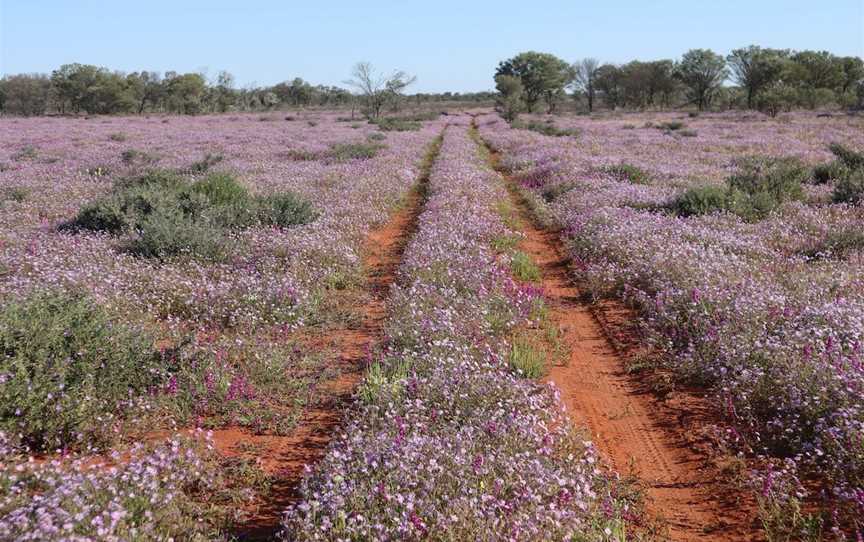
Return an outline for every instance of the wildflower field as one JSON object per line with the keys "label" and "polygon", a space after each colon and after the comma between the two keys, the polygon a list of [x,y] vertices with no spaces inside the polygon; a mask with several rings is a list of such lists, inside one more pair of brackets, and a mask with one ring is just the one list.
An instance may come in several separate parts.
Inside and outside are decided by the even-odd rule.
{"label": "wildflower field", "polygon": [[[617,352],[600,336],[624,390],[662,374],[671,387],[700,396],[717,448],[699,461],[735,457],[741,503],[740,528],[763,540],[854,540],[864,526],[864,274],[864,118],[857,116],[649,113],[525,117],[510,125],[489,110],[429,116],[424,120],[369,123],[345,111],[195,116],[0,118],[0,540],[572,540],[737,539],[705,520],[678,532],[655,513],[669,496],[637,467],[635,475],[610,457],[618,417],[639,416],[661,445],[694,427],[668,428],[649,423],[663,397],[622,398],[621,411],[584,413],[560,392],[580,393],[561,368],[585,363],[586,331],[568,324],[567,313],[581,309],[588,319],[600,302],[617,304],[643,356]],[[578,296],[551,279],[557,268]],[[714,481],[703,487],[710,510]],[[540,261],[544,250],[562,261]]]}

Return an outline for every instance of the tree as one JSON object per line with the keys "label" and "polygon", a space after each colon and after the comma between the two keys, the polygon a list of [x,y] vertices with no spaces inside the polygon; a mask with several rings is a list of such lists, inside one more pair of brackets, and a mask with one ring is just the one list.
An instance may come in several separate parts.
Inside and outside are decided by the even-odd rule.
{"label": "tree", "polygon": [[179,75],[174,72],[167,72],[165,78],[166,102],[169,110],[177,113],[190,114],[196,114],[201,112],[201,104],[207,88],[207,84],[205,79],[201,74],[195,73],[190,73]]}
{"label": "tree", "polygon": [[389,101],[397,98],[405,89],[416,81],[416,77],[410,75],[398,69],[388,76],[377,72],[370,62],[361,62],[356,64],[352,72],[352,78],[344,82],[357,89],[363,97],[366,103],[368,113],[371,118],[378,118],[384,105]]}
{"label": "tree", "polygon": [[518,77],[521,81],[523,88],[523,97],[528,111],[533,113],[533,109],[541,97],[545,99],[550,110],[554,109],[554,103],[561,95],[566,84],[572,79],[570,67],[567,63],[551,54],[528,51],[499,63],[495,76],[504,75]]}
{"label": "tree", "polygon": [[104,68],[91,65],[73,64],[65,64],[52,73],[51,80],[60,104],[61,112],[65,112],[66,106],[77,113],[83,110],[88,113],[114,113],[128,111],[134,107],[134,99],[127,84],[127,78],[119,72],[110,72]]}
{"label": "tree", "polygon": [[129,74],[126,78],[127,87],[131,97],[136,102],[138,114],[142,114],[148,105],[153,106],[157,105],[162,99],[165,93],[165,88],[162,83],[161,76],[156,72],[141,71]]}
{"label": "tree", "polygon": [[661,60],[648,62],[646,68],[647,72],[648,98],[651,105],[655,105],[655,100],[659,97],[662,107],[669,107],[673,96],[677,89],[677,82],[675,76],[675,68],[673,60]]}
{"label": "tree", "polygon": [[598,60],[593,58],[584,58],[574,63],[572,67],[573,79],[572,83],[576,91],[584,94],[587,100],[588,108],[588,112],[593,112],[594,102],[596,87],[596,73],[599,66]]}
{"label": "tree", "polygon": [[498,106],[504,119],[510,122],[514,121],[517,117],[522,108],[522,100],[523,88],[521,80],[517,76],[499,75],[495,77],[496,87],[500,95],[497,101]]}
{"label": "tree", "polygon": [[613,110],[621,104],[623,92],[622,85],[622,74],[621,69],[614,65],[610,64],[604,64],[597,69],[595,73],[595,88],[600,92],[607,107]]}
{"label": "tree", "polygon": [[698,109],[702,111],[710,102],[712,95],[728,76],[725,59],[721,56],[708,49],[691,49],[684,54],[676,70],[678,77],[689,91],[691,100],[697,104]]}
{"label": "tree", "polygon": [[864,61],[859,57],[844,57],[837,59],[842,73],[841,83],[838,90],[842,94],[853,91],[860,82],[864,82]]}
{"label": "tree", "polygon": [[51,81],[47,76],[40,74],[21,74],[4,77],[0,82],[0,110],[5,114],[28,116],[41,115],[45,113],[48,107],[51,91]]}
{"label": "tree", "polygon": [[754,106],[754,100],[762,90],[772,85],[779,80],[784,69],[784,58],[788,57],[788,52],[762,48],[753,44],[745,48],[735,49],[726,57],[735,80],[746,92],[747,98],[747,108],[751,110]]}
{"label": "tree", "polygon": [[61,105],[61,112],[65,112],[67,104],[76,114],[83,109],[87,111],[88,104],[92,106],[92,94],[90,90],[96,86],[101,69],[95,66],[75,63],[62,65],[59,69],[52,72],[51,81]]}
{"label": "tree", "polygon": [[771,117],[776,117],[779,112],[791,110],[798,102],[798,94],[797,89],[787,84],[779,83],[775,83],[766,88],[758,95],[755,103],[759,110],[767,114]]}
{"label": "tree", "polygon": [[835,89],[843,83],[844,74],[841,64],[837,61],[837,57],[826,51],[821,52],[805,50],[798,52],[791,56],[791,60],[794,65],[790,73],[792,80],[799,85],[814,89],[824,88]]}
{"label": "tree", "polygon": [[236,100],[236,94],[234,90],[234,78],[232,74],[223,70],[217,75],[217,83],[213,90],[214,99],[216,110],[220,112],[226,112],[233,106]]}
{"label": "tree", "polygon": [[820,106],[835,101],[838,97],[835,92],[841,93],[845,77],[845,73],[840,59],[829,52],[804,50],[794,53],[787,61],[783,76],[783,83],[796,88],[799,96],[798,102],[809,109],[814,109]]}
{"label": "tree", "polygon": [[620,83],[622,94],[622,100],[624,104],[636,108],[640,108],[653,104],[653,90],[650,86],[650,67],[648,63],[637,61],[633,61],[620,67]]}

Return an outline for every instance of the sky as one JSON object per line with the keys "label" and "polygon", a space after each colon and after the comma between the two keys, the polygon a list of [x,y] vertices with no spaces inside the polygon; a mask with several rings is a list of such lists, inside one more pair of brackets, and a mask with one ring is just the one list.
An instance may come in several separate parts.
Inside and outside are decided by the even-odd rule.
{"label": "sky", "polygon": [[127,72],[145,70],[200,71],[213,78],[222,69],[234,74],[238,86],[273,84],[299,76],[313,84],[342,85],[357,61],[368,61],[384,72],[400,69],[418,77],[413,92],[476,91],[491,89],[496,63],[527,49],[548,52],[571,62],[587,56],[614,63],[679,57],[689,48],[709,48],[725,55],[732,49],[752,44],[777,48],[829,50],[834,54],[864,56],[864,0],[658,0],[484,1],[476,0],[394,1],[156,0],[0,0],[0,74],[50,72],[65,63],[79,62]]}

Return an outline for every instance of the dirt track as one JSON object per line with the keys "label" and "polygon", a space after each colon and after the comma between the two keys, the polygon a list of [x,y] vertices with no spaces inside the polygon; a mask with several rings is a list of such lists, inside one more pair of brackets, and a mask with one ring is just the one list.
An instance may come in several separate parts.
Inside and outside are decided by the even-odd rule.
{"label": "dirt track", "polygon": [[[366,270],[366,301],[360,309],[363,317],[360,327],[327,330],[325,347],[338,353],[339,378],[327,383],[320,391],[327,397],[320,404],[306,410],[295,431],[288,436],[256,435],[243,428],[230,428],[214,431],[215,446],[222,455],[228,457],[238,455],[251,448],[266,472],[275,477],[270,496],[245,523],[236,527],[234,534],[241,540],[272,540],[279,527],[281,515],[288,506],[299,498],[298,490],[306,465],[313,465],[324,456],[329,443],[338,432],[344,410],[364,373],[370,352],[383,338],[383,324],[387,314],[386,301],[407,244],[416,229],[418,217],[422,209],[425,185],[428,178],[428,166],[415,188],[411,190],[399,208],[386,223],[370,232],[365,241],[363,253],[363,265]],[[430,163],[437,151],[433,148]]]}
{"label": "dirt track", "polygon": [[[760,539],[751,511],[729,497],[729,486],[718,479],[717,471],[705,454],[693,448],[689,427],[681,421],[680,415],[645,390],[644,386],[626,371],[626,362],[615,350],[589,307],[584,303],[569,273],[568,259],[557,234],[539,228],[534,224],[530,211],[510,178],[502,173],[514,204],[519,211],[525,237],[519,248],[529,255],[542,271],[542,285],[553,323],[561,330],[563,339],[570,349],[569,363],[551,366],[547,378],[558,387],[570,417],[576,426],[587,428],[604,458],[614,470],[625,476],[634,475],[646,494],[646,508],[650,519],[660,525],[660,537],[676,541],[736,541]],[[490,151],[490,163],[497,169],[499,155]]]}

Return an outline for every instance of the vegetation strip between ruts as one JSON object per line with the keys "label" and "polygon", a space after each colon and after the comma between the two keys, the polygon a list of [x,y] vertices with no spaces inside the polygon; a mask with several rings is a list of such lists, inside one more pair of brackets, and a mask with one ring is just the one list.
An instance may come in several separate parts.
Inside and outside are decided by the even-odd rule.
{"label": "vegetation strip between ruts", "polygon": [[752,527],[753,511],[725,498],[728,493],[705,469],[704,458],[689,449],[681,432],[685,430],[652,400],[640,392],[641,386],[628,377],[624,361],[616,352],[590,308],[580,301],[582,296],[570,277],[569,261],[556,234],[536,225],[537,217],[526,202],[517,183],[498,167],[499,156],[480,136],[474,125],[473,130],[474,139],[486,152],[491,167],[499,173],[506,184],[513,205],[517,210],[525,239],[518,245],[541,270],[540,281],[553,323],[558,327],[560,338],[570,349],[568,361],[548,366],[546,378],[558,387],[570,417],[578,425],[588,427],[602,455],[619,474],[635,476],[635,482],[645,489],[647,511],[671,540],[752,540],[757,535]]}

